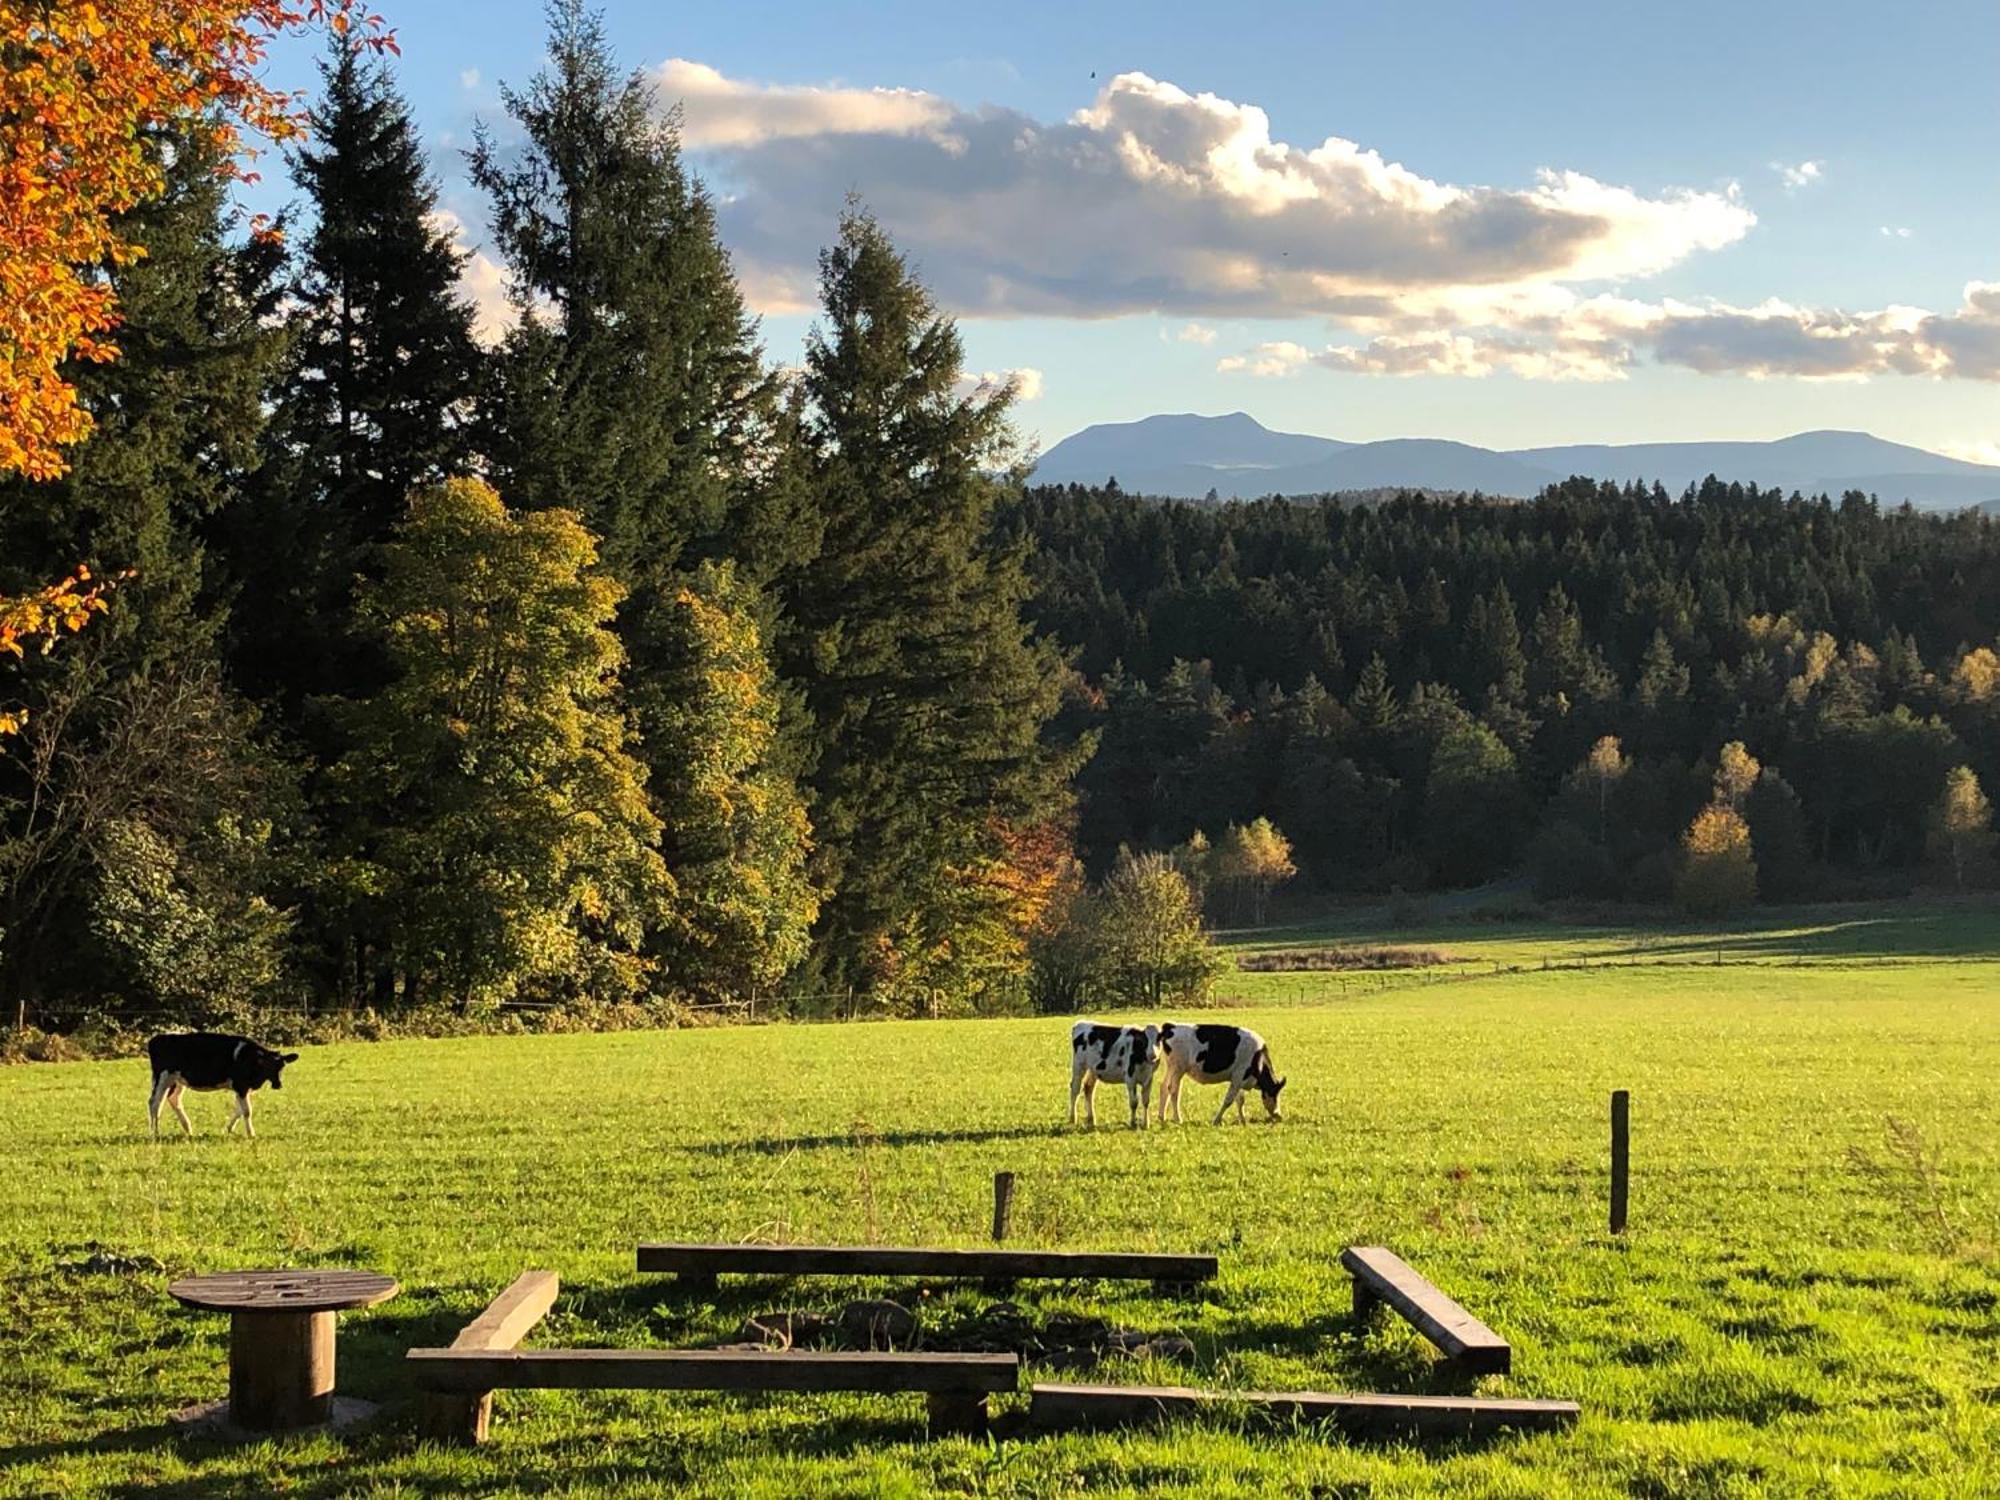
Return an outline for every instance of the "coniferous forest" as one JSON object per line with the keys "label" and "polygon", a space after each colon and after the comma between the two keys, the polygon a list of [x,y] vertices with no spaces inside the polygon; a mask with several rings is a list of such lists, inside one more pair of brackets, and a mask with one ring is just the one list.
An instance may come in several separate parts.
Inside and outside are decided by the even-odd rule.
{"label": "coniferous forest", "polygon": [[[122,303],[121,359],[73,373],[97,431],[59,481],[0,480],[0,596],[87,564],[116,585],[103,618],[6,681],[20,732],[0,741],[0,997],[13,1024],[65,1030],[104,1014],[214,1023],[267,1008],[480,1014],[510,1005],[667,1010],[754,997],[794,1014],[926,1014],[1078,1003],[1093,980],[1158,999],[1163,978],[1103,970],[1121,930],[1268,918],[1272,903],[1525,880],[1537,896],[1672,902],[1694,910],[1983,882],[1993,842],[1985,791],[2000,774],[2000,536],[1986,520],[1885,510],[1867,496],[1789,497],[1714,480],[1685,495],[1572,481],[1526,504],[1427,497],[1167,504],[1105,488],[1024,488],[1009,396],[968,382],[957,332],[862,204],[827,226],[818,323],[804,351],[764,348],[665,102],[612,56],[588,10],[562,0],[543,73],[504,94],[510,122],[469,153],[515,300],[510,331],[482,345],[415,125],[380,60],[336,44],[293,173],[300,210],[282,237],[250,233],[193,142],[154,141],[170,184],[123,228],[147,256],[105,268]],[[1213,973],[1198,944],[1177,953],[1166,994],[1200,988]]]}

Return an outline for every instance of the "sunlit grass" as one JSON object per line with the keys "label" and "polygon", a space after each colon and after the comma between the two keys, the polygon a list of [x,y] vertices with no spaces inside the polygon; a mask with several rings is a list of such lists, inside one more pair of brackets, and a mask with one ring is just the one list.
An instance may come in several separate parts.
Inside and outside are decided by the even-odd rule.
{"label": "sunlit grass", "polygon": [[[1334,975],[1236,974],[1224,986],[1274,985],[1242,1018],[1264,1032],[1290,1082],[1283,1125],[1210,1128],[1216,1092],[1188,1089],[1188,1125],[1167,1131],[1067,1130],[1066,1021],[877,1024],[352,1045],[311,1051],[259,1105],[259,1140],[224,1140],[218,1096],[193,1098],[197,1140],[147,1139],[141,1062],[0,1070],[6,1166],[0,1184],[0,1495],[378,1494],[1031,1495],[1969,1495],[2000,1490],[2000,1268],[2000,964],[1966,956],[1993,938],[1992,919],[1959,911],[1897,921],[1887,908],[1732,935],[1811,950],[1788,960],[1542,971],[1539,964],[1711,941],[1712,933],[1508,930],[1451,921],[1393,933],[1322,924],[1295,941],[1405,941],[1467,954],[1484,977],[1358,976],[1347,996],[1301,1007],[1278,986]],[[918,1398],[771,1399],[627,1394],[503,1395],[493,1445],[473,1453],[419,1447],[398,1414],[364,1435],[230,1449],[181,1439],[162,1424],[171,1411],[222,1392],[225,1328],[166,1299],[168,1273],[267,1264],[355,1264],[401,1277],[402,1298],[343,1324],[342,1388],[389,1404],[402,1400],[401,1350],[449,1333],[521,1268],[554,1267],[567,1289],[540,1342],[716,1343],[763,1307],[835,1305],[860,1284],[725,1285],[718,1307],[632,1273],[634,1244],[651,1237],[980,1243],[1000,1168],[1019,1173],[1015,1238],[1049,1246],[1218,1251],[1224,1276],[1199,1299],[1160,1301],[1146,1288],[1027,1284],[1019,1300],[1193,1338],[1192,1367],[1108,1366],[1100,1376],[1254,1387],[1443,1390],[1424,1345],[1395,1323],[1357,1331],[1336,1257],[1345,1243],[1390,1243],[1515,1343],[1515,1374],[1480,1391],[1580,1399],[1586,1416],[1575,1433],[1440,1450],[1351,1445],[1224,1420],[1131,1436],[930,1442]],[[1607,1095],[1634,1092],[1633,1234],[1621,1245],[1604,1233]],[[1884,1121],[1912,1124],[1935,1159],[1948,1245],[1901,1194]],[[91,1277],[57,1269],[89,1241],[160,1262],[159,1273]],[[903,1288],[934,1331],[982,1304],[976,1288]]]}

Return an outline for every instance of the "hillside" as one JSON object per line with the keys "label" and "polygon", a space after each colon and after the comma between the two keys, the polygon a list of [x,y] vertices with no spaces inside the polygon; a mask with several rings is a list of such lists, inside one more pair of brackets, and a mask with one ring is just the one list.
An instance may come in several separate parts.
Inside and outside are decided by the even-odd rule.
{"label": "hillside", "polygon": [[1393,486],[1526,497],[1573,474],[1606,481],[1657,481],[1676,493],[1708,476],[1809,494],[1863,490],[1892,505],[1907,500],[1924,509],[1956,509],[2000,500],[2000,467],[1976,464],[1856,432],[1815,431],[1766,442],[1693,442],[1617,445],[1589,444],[1498,450],[1438,439],[1393,439],[1361,443],[1269,430],[1243,412],[1218,417],[1178,414],[1090,427],[1054,445],[1034,470],[1036,483],[1101,484],[1114,476],[1125,491],[1196,500],[1213,489],[1220,498],[1315,494]]}

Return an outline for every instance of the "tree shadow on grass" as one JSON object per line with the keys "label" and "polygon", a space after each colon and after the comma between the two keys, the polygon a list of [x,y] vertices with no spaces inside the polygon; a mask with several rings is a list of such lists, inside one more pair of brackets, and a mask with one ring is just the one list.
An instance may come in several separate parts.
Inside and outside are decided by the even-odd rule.
{"label": "tree shadow on grass", "polygon": [[747,1155],[780,1155],[796,1150],[851,1149],[863,1146],[894,1147],[1046,1139],[1066,1133],[1071,1128],[1059,1120],[1048,1125],[993,1127],[959,1130],[852,1130],[840,1133],[793,1137],[769,1136],[693,1144],[679,1148],[689,1154],[720,1157]]}

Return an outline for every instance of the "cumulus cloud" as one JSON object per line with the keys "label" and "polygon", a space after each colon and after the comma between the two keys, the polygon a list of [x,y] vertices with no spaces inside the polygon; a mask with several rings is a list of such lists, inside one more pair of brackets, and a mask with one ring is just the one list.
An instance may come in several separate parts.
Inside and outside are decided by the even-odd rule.
{"label": "cumulus cloud", "polygon": [[1293,341],[1264,342],[1245,354],[1224,357],[1216,364],[1219,373],[1241,373],[1264,378],[1282,377],[1294,373],[1313,358],[1311,351]]}
{"label": "cumulus cloud", "polygon": [[[1895,374],[2000,381],[2000,283],[1974,282],[1966,286],[1960,307],[1947,314],[1900,306],[1862,312],[1802,306],[1774,298],[1747,308],[1719,302],[1645,301],[1602,295],[1498,303],[1452,325],[1420,314],[1364,342],[1332,344],[1316,352],[1271,344],[1219,362],[1222,372],[1284,374],[1308,362],[1332,370],[1373,374],[1481,377],[1502,372],[1533,379],[1581,381],[1620,380],[1643,358],[1704,373],[1825,380],[1853,380]],[[1298,350],[1277,368],[1268,350]]]}
{"label": "cumulus cloud", "polygon": [[1806,160],[1793,164],[1774,162],[1770,163],[1771,170],[1777,173],[1786,191],[1791,192],[1815,184],[1824,178],[1824,162],[1819,160]]}
{"label": "cumulus cloud", "polygon": [[1737,193],[1678,190],[1650,195],[1568,171],[1547,170],[1520,187],[1461,186],[1432,179],[1339,136],[1305,147],[1274,139],[1264,110],[1128,72],[1113,79],[1068,120],[1048,122],[1008,108],[969,109],[914,91],[757,85],[678,60],[659,70],[662,99],[681,103],[684,137],[724,186],[721,219],[739,263],[748,268],[809,267],[846,192],[859,189],[949,307],[966,314],[1098,317],[1148,311],[1195,317],[1328,315],[1452,288],[1515,288],[1645,276],[1741,238],[1756,221]]}
{"label": "cumulus cloud", "polygon": [[481,81],[481,71],[477,68],[468,68],[461,71],[460,76],[461,86],[467,90],[477,89]]}
{"label": "cumulus cloud", "polygon": [[498,344],[514,324],[516,311],[509,297],[508,278],[505,268],[485,251],[470,244],[466,225],[456,214],[446,209],[438,209],[429,218],[434,231],[450,238],[460,251],[467,254],[459,281],[459,293],[472,307],[474,315],[473,334],[483,344],[490,347]]}
{"label": "cumulus cloud", "polygon": [[1032,367],[1019,367],[1007,370],[964,373],[954,389],[962,397],[973,396],[990,397],[1012,385],[1015,400],[1022,403],[1035,401],[1043,395],[1045,382],[1043,371]]}
{"label": "cumulus cloud", "polygon": [[1175,332],[1173,336],[1178,342],[1199,344],[1205,346],[1213,345],[1219,337],[1218,330],[1197,322],[1188,322]]}
{"label": "cumulus cloud", "polygon": [[1881,225],[1878,232],[1885,237],[1907,239],[1911,237],[1913,231],[1907,226],[1897,226]]}
{"label": "cumulus cloud", "polygon": [[694,149],[742,149],[780,140],[852,135],[900,135],[930,131],[947,123],[953,111],[942,99],[919,91],[900,89],[760,85],[728,78],[712,67],[683,59],[670,59],[657,70],[656,81],[663,97],[683,106],[683,143]]}

